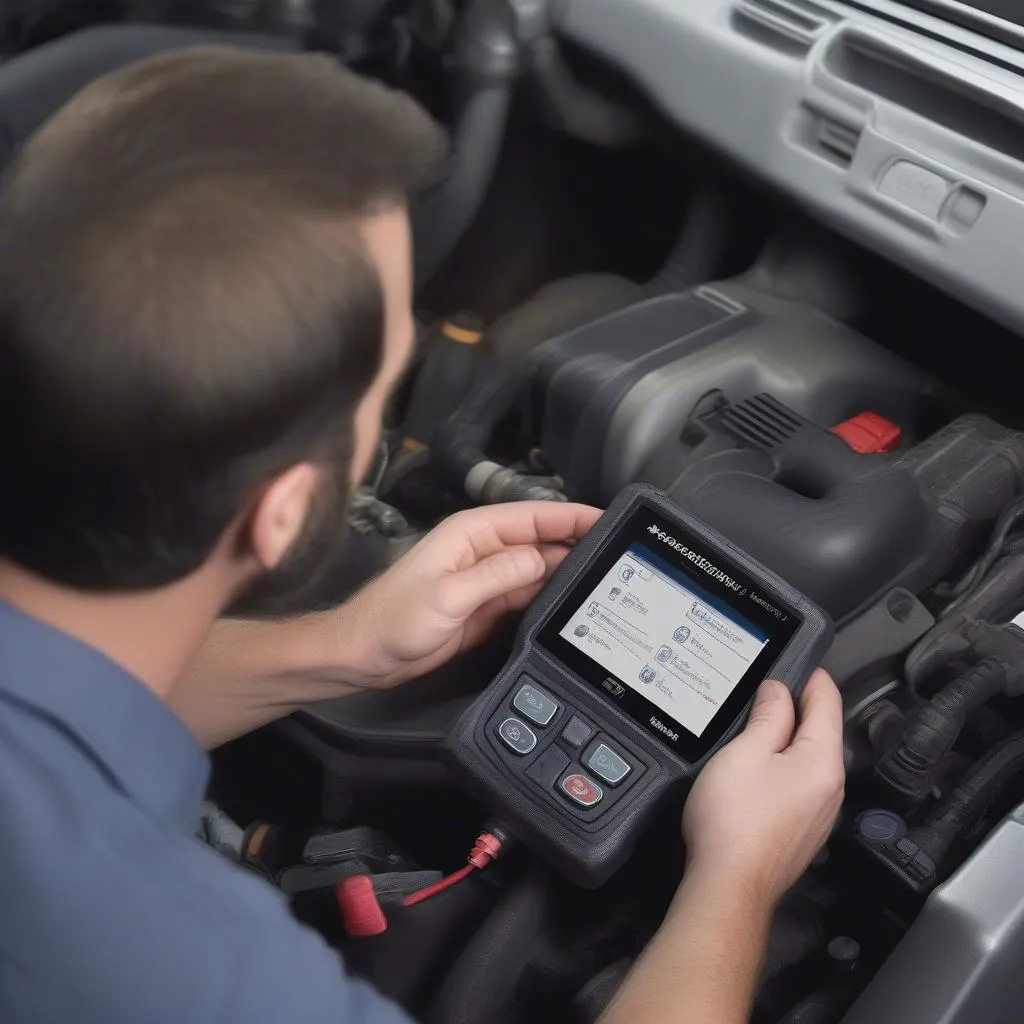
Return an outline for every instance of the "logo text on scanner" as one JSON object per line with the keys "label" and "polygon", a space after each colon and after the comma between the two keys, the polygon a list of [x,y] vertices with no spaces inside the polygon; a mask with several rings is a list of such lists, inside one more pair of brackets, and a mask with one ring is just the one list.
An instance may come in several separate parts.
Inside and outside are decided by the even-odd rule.
{"label": "logo text on scanner", "polygon": [[672,730],[657,718],[652,716],[649,721],[652,726],[672,741],[678,741],[679,737],[678,733]]}
{"label": "logo text on scanner", "polygon": [[741,594],[746,593],[746,588],[701,555],[682,543],[653,523],[646,531],[680,554],[690,562],[726,587]]}

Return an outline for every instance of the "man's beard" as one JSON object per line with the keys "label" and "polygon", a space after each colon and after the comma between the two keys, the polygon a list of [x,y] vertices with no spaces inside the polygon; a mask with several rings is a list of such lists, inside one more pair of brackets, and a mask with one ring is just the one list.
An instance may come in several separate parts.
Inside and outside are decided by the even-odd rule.
{"label": "man's beard", "polygon": [[329,467],[314,497],[301,533],[281,563],[252,582],[237,596],[225,614],[237,617],[274,617],[302,613],[338,603],[344,595],[331,595],[323,592],[323,585],[337,575],[346,544],[348,503],[347,460],[338,460],[342,463]]}

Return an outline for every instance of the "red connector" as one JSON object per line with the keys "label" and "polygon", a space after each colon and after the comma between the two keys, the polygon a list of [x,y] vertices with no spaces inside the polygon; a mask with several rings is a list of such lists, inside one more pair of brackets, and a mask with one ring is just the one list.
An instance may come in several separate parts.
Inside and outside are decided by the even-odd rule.
{"label": "red connector", "polygon": [[901,441],[901,429],[899,425],[871,411],[864,411],[830,428],[829,431],[843,439],[849,447],[859,454],[870,454],[888,452],[897,448]]}
{"label": "red connector", "polygon": [[364,874],[351,876],[338,882],[334,889],[336,901],[340,910],[346,932],[350,937],[367,937],[380,934],[387,930],[388,923],[376,895],[371,876]]}
{"label": "red connector", "polygon": [[472,850],[468,856],[466,865],[450,875],[405,897],[402,904],[407,907],[413,906],[452,887],[475,870],[484,868],[503,852],[504,844],[502,839],[489,832],[483,832],[477,838]]}
{"label": "red connector", "polygon": [[483,832],[477,838],[474,846],[468,858],[468,864],[479,869],[483,869],[500,855],[503,849],[503,840],[489,832]]}

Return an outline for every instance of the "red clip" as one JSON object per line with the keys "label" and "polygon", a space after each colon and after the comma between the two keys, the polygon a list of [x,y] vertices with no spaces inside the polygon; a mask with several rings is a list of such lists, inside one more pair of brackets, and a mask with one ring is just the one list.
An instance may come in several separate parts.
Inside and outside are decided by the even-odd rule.
{"label": "red clip", "polygon": [[830,432],[834,433],[847,443],[850,448],[861,454],[871,454],[891,451],[898,447],[901,439],[901,429],[899,425],[873,412],[864,411],[830,428]]}
{"label": "red clip", "polygon": [[368,937],[380,934],[387,930],[388,923],[374,891],[372,877],[368,875],[356,875],[343,879],[335,885],[335,896],[343,921],[346,933],[352,937]]}

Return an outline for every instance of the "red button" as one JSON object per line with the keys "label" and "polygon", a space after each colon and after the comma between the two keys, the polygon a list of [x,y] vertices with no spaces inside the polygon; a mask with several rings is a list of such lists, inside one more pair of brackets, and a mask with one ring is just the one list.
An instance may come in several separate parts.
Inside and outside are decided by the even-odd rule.
{"label": "red button", "polygon": [[603,791],[598,785],[584,775],[577,773],[566,776],[561,782],[560,786],[563,792],[573,801],[584,807],[591,807],[598,803],[603,797]]}
{"label": "red button", "polygon": [[899,445],[901,438],[901,429],[899,425],[873,412],[865,411],[830,428],[830,432],[839,436],[855,451],[861,454],[871,454],[892,451]]}

